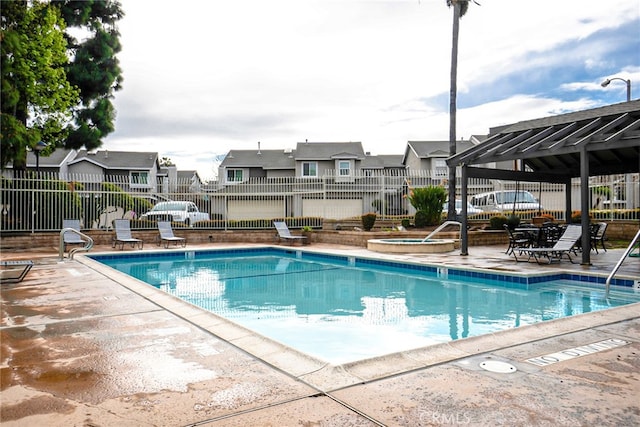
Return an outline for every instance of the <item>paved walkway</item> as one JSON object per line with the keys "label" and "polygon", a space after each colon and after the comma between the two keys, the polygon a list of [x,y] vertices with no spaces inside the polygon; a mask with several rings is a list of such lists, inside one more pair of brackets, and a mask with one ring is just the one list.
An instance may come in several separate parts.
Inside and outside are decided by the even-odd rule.
{"label": "paved walkway", "polygon": [[[28,257],[37,263],[22,284],[2,286],[0,423],[4,426],[181,426],[192,425],[223,426],[429,426],[433,425],[514,426],[640,425],[640,304],[533,325],[353,364],[333,366],[312,361],[161,293],[114,274],[107,275],[87,261],[79,260],[59,262],[54,252],[37,250],[18,254],[2,253],[3,259]],[[621,255],[621,250],[593,256],[593,266],[563,264],[548,266],[513,262],[499,247],[470,248],[470,257],[453,254],[412,256],[395,255],[390,258],[500,270],[529,271],[564,268],[606,274]],[[310,248],[367,256],[375,255],[361,248],[314,245]],[[640,279],[640,258],[626,261],[622,275]],[[491,372],[482,367],[505,369],[504,373]]]}

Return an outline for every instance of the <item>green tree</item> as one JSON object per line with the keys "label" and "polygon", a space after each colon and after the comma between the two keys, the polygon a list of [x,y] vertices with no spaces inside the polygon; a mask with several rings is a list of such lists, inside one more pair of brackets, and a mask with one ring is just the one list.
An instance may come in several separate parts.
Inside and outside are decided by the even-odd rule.
{"label": "green tree", "polygon": [[[459,19],[466,14],[470,0],[446,0],[447,6],[453,8],[453,24],[451,65],[450,76],[450,113],[449,142],[449,155],[452,156],[456,154],[456,125],[457,103],[457,70],[459,31]],[[456,183],[456,166],[449,167],[448,184],[448,197],[447,218],[454,221],[456,217],[455,205]]]}
{"label": "green tree", "polygon": [[77,1],[73,0],[52,0],[52,6],[58,8],[68,27],[76,30],[73,34],[83,34],[83,40],[79,40],[68,31],[65,34],[68,42],[71,61],[67,66],[67,77],[70,83],[79,88],[81,101],[72,108],[73,124],[68,128],[69,134],[64,144],[66,148],[78,149],[84,147],[88,150],[100,147],[105,136],[114,131],[115,111],[111,100],[115,91],[119,90],[123,81],[122,72],[116,55],[122,50],[116,23],[125,16],[118,1],[92,0]]}
{"label": "green tree", "polygon": [[[57,147],[94,149],[100,146],[104,137],[114,131],[115,111],[112,104],[113,93],[121,88],[122,74],[116,55],[121,49],[116,23],[124,16],[118,0],[93,0],[79,1],[69,0],[35,1],[18,0],[2,3],[1,45],[2,115],[1,168],[11,161],[16,171],[26,167],[26,150],[42,140],[47,143],[51,152]],[[73,28],[73,34],[82,34],[82,41],[77,40],[66,27]]]}
{"label": "green tree", "polygon": [[33,147],[40,139],[56,145],[63,142],[66,136],[65,128],[71,118],[70,111],[72,106],[78,102],[78,91],[66,78],[65,66],[68,61],[66,54],[66,43],[63,32],[65,25],[57,10],[42,2],[13,1],[2,3],[1,42],[1,168],[11,161],[16,171],[26,168],[26,152],[28,147]]}
{"label": "green tree", "polygon": [[168,157],[162,157],[160,161],[160,166],[164,167],[167,166],[175,166],[175,165],[172,160]]}

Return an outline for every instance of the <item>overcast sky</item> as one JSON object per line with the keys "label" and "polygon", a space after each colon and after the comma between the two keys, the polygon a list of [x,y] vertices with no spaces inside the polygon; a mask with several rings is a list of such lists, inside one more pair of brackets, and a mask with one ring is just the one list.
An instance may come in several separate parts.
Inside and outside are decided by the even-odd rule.
{"label": "overcast sky", "polygon": [[[123,89],[114,96],[117,112],[116,131],[105,140],[104,149],[127,151],[153,151],[172,159],[180,170],[197,169],[204,179],[217,173],[216,157],[235,149],[266,149],[295,148],[296,142],[332,142],[361,141],[365,150],[375,154],[402,154],[408,140],[447,140],[449,136],[449,86],[451,55],[452,11],[443,0],[192,0],[181,2],[166,0],[120,0],[126,16],[119,23],[123,48],[119,56],[124,78]],[[460,23],[457,139],[488,133],[489,127],[626,101],[626,84],[614,80],[606,89],[599,85],[608,76],[632,80],[632,99],[640,98],[640,0],[572,1],[544,0],[479,0],[481,6],[472,3]]]}

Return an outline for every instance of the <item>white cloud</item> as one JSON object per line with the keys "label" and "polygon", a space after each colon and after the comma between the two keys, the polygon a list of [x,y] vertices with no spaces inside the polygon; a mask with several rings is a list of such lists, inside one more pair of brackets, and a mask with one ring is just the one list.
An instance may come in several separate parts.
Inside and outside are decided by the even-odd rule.
{"label": "white cloud", "polygon": [[[117,130],[105,142],[106,149],[153,150],[172,158],[180,169],[198,169],[204,176],[212,176],[213,157],[232,148],[251,149],[260,141],[264,149],[294,147],[297,141],[362,141],[367,150],[377,154],[402,153],[408,139],[448,139],[448,104],[452,13],[441,0],[393,0],[385,1],[329,0],[287,0],[230,2],[197,0],[181,3],[165,0],[121,0],[126,15],[119,25],[123,50],[119,56],[124,74],[124,89],[116,94]],[[637,55],[624,62],[610,55],[615,43],[615,29],[640,18],[637,3],[626,0],[609,0],[605,9],[600,2],[573,3],[548,0],[515,3],[511,0],[494,0],[471,5],[468,14],[461,19],[458,86],[459,115],[457,135],[485,134],[490,127],[597,104],[584,92],[611,95],[596,84],[607,76],[620,74],[624,67],[637,77],[640,60]],[[596,36],[605,30],[613,33],[605,41]],[[588,43],[588,49],[571,49],[576,43]],[[564,66],[570,67],[565,76],[555,77]]]}

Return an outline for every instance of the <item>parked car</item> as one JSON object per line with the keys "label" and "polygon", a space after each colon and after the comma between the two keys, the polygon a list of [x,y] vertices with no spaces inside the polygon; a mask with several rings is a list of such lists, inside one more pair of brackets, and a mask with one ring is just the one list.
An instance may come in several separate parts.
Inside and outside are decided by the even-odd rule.
{"label": "parked car", "polygon": [[191,226],[196,222],[209,220],[209,213],[200,212],[195,203],[186,201],[171,201],[169,202],[161,202],[155,205],[151,210],[140,217],[142,219],[157,221],[160,220],[167,220],[175,222],[182,222],[187,226]]}
{"label": "parked car", "polygon": [[471,197],[470,202],[474,207],[483,211],[494,212],[508,212],[513,210],[518,211],[535,210],[539,210],[543,209],[536,198],[528,191],[518,190],[520,191],[510,190],[503,191],[494,191],[475,195]]}
{"label": "parked car", "polygon": [[[467,203],[467,215],[482,213],[483,211],[474,207],[468,202]],[[457,199],[455,202],[455,210],[457,215],[460,215],[462,211],[462,200]],[[443,212],[447,213],[448,209],[448,201],[443,204]]]}

